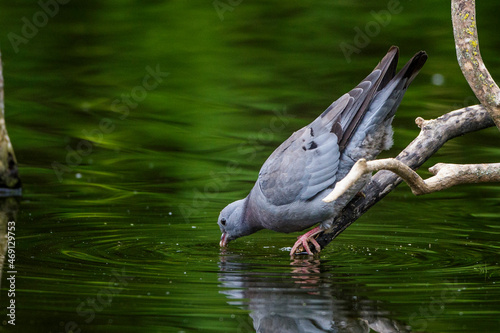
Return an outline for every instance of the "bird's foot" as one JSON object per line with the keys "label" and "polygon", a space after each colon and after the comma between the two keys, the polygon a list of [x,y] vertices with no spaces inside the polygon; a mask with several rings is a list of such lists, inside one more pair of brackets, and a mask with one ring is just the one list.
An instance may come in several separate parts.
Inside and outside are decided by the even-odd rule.
{"label": "bird's foot", "polygon": [[311,242],[314,246],[316,250],[318,253],[321,251],[321,247],[314,237],[316,235],[322,232],[323,230],[319,227],[317,227],[307,232],[303,235],[299,237],[297,241],[292,248],[290,252],[291,256],[295,255],[297,250],[300,246],[310,255],[312,255],[313,254],[310,248],[308,243]]}

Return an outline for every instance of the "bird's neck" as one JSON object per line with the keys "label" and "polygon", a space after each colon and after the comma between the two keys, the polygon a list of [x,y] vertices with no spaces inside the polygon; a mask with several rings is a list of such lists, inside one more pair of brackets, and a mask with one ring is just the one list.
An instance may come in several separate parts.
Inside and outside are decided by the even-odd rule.
{"label": "bird's neck", "polygon": [[245,198],[243,211],[244,210],[242,223],[244,226],[247,235],[254,233],[264,228],[261,222],[257,213],[256,207],[251,207],[251,200],[249,200],[250,194]]}

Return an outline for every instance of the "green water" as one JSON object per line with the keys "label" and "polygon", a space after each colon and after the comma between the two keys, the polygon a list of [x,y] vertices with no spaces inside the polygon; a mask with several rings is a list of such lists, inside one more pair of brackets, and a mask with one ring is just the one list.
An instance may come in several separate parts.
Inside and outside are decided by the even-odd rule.
{"label": "green water", "polygon": [[[395,147],[382,156],[394,156],[418,134],[414,117],[434,118],[450,110],[476,102],[456,63],[448,1],[320,1],[299,4],[274,1],[219,1],[228,5],[217,12],[212,1],[73,1],[48,9],[53,15],[44,22],[40,7],[34,0],[0,4],[0,43],[4,67],[7,127],[18,158],[24,189],[22,199],[2,202],[3,214],[16,223],[15,297],[9,296],[9,262],[3,264],[0,297],[0,332],[250,332],[259,326],[262,332],[362,332],[375,331],[452,332],[493,332],[500,325],[500,190],[497,184],[462,186],[428,196],[414,197],[403,184],[331,243],[318,258],[289,258],[288,251],[297,236],[264,231],[232,242],[226,251],[219,250],[218,212],[228,203],[247,195],[263,162],[279,143],[320,114],[330,103],[363,79],[393,44],[400,46],[402,63],[422,48],[430,54],[428,62],[409,90],[395,119]],[[450,141],[420,172],[438,162],[471,163],[499,161],[498,130],[490,129]],[[497,19],[499,7],[496,1],[479,1],[478,24],[483,57],[493,76],[500,79],[500,63]],[[345,58],[340,45],[355,45],[358,30],[375,29],[359,50]],[[9,325],[6,307],[15,299],[16,326]],[[443,85],[432,85],[434,73],[444,75]],[[40,27],[33,31],[22,27],[35,19]]]}

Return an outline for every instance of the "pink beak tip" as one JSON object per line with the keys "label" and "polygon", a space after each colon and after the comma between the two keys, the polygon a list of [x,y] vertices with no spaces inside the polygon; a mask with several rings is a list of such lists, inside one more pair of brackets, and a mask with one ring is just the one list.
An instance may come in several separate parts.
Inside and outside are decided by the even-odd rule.
{"label": "pink beak tip", "polygon": [[226,247],[227,243],[227,233],[224,232],[221,236],[221,237],[220,244],[219,242],[220,247]]}

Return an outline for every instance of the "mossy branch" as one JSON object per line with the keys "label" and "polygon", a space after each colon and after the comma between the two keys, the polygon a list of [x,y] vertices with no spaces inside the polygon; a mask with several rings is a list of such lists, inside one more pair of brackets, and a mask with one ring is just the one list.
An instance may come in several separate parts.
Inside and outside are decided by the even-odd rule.
{"label": "mossy branch", "polygon": [[500,131],[500,89],[491,76],[482,59],[479,47],[479,42],[477,28],[477,22],[475,8],[475,0],[452,0],[451,10],[452,14],[453,32],[455,40],[457,59],[463,74],[477,98],[485,107],[494,121],[496,126]]}

